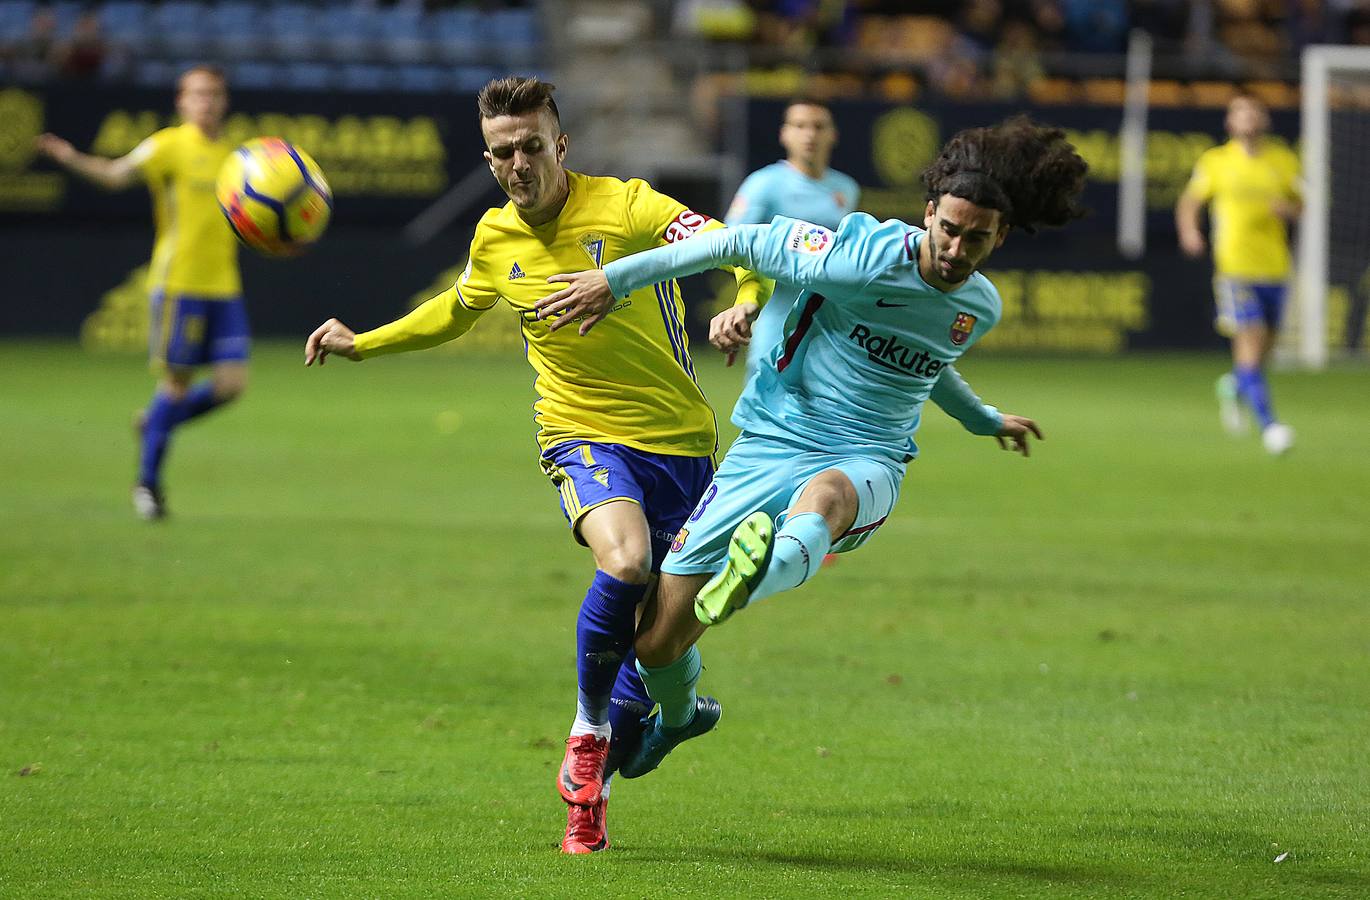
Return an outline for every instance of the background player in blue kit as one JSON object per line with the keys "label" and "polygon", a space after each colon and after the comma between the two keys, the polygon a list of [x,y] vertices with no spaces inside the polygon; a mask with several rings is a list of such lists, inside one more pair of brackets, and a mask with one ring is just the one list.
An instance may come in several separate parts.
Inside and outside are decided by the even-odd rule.
{"label": "background player in blue kit", "polygon": [[[769,223],[775,216],[781,215],[833,228],[858,206],[860,187],[853,177],[828,167],[838,136],[831,111],[824,102],[809,97],[793,100],[786,108],[779,136],[786,158],[756,170],[743,181],[730,205],[725,221],[728,226]],[[767,303],[752,325],[752,339],[747,358],[749,376],[764,351],[778,340],[787,311],[781,303]]]}
{"label": "background player in blue kit", "polygon": [[[1001,445],[1028,455],[1028,435],[1042,436],[1032,419],[1002,413],[978,399],[954,369],[954,361],[997,322],[1002,307],[995,287],[977,271],[1015,226],[1061,225],[1082,214],[1077,204],[1087,166],[1059,131],[1018,118],[993,128],[967,130],[953,137],[923,177],[929,191],[923,230],[893,219],[882,223],[864,214],[849,215],[835,232],[811,223],[778,217],[769,225],[742,226],[613,262],[603,270],[554,278],[571,284],[540,303],[544,315],[598,309],[640,285],[732,262],[777,279],[773,300],[790,306],[780,343],[770,349],[749,380],[732,418],[742,431],[663,563],[657,604],[645,615],[636,643],[638,665],[650,694],[661,706],[637,751],[620,769],[628,778],[650,771],[680,742],[709,731],[722,713],[718,701],[694,695],[702,663],[695,642],[705,629],[755,600],[799,586],[816,572],[826,551],[850,551],[866,542],[893,510],[925,402],[930,396],[974,433],[997,436]],[[737,305],[716,318],[711,338],[722,350],[746,338],[755,309]]]}

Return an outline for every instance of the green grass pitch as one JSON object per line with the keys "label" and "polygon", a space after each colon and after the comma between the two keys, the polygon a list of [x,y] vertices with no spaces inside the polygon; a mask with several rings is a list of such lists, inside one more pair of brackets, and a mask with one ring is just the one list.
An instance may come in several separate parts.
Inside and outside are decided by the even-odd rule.
{"label": "green grass pitch", "polygon": [[[719,730],[680,749],[651,777],[616,783],[609,812],[612,849],[590,858],[564,859],[555,851],[565,819],[552,780],[574,704],[574,618],[591,561],[571,540],[534,457],[529,373],[522,360],[439,351],[306,371],[298,346],[262,345],[244,402],[181,433],[168,464],[173,520],[152,526],[134,520],[127,495],[134,464],[129,418],[151,387],[140,360],[9,341],[0,354],[0,895],[8,897],[428,896],[725,897],[1370,897],[1370,436],[1364,371],[1276,375],[1273,390],[1300,443],[1282,460],[1219,432],[1211,394],[1219,356],[1020,361],[972,354],[962,369],[983,397],[1041,422],[1049,439],[1023,461],[930,409],[897,513],[872,542],[797,592],[769,600],[705,637],[703,688],[725,702]],[[717,408],[728,410],[740,375],[701,351],[700,375]]]}

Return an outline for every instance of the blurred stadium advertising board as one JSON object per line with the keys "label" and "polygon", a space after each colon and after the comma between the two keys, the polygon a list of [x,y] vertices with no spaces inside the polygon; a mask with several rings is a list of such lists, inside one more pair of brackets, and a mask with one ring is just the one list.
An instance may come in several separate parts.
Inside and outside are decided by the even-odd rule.
{"label": "blurred stadium advertising board", "polygon": [[[280,136],[306,149],[323,167],[337,200],[335,224],[407,222],[475,165],[483,165],[474,98],[327,92],[234,91],[225,127],[228,139],[235,144],[262,135]],[[31,141],[46,130],[68,138],[81,150],[107,156],[121,156],[154,131],[173,123],[173,91],[89,86],[38,89],[0,88],[0,218],[18,215],[67,217],[84,222],[147,217],[147,196],[136,191],[107,193],[67,178],[51,165],[35,162]]]}
{"label": "blurred stadium advertising board", "polygon": [[[1149,117],[1147,254],[1137,262],[1123,259],[1116,246],[1119,108],[1102,106],[898,105],[852,100],[833,108],[842,137],[832,164],[863,185],[862,210],[919,222],[925,201],[919,175],[943,141],[960,128],[991,124],[1019,111],[1065,128],[1092,168],[1085,200],[1093,215],[1063,230],[1015,236],[993,257],[989,271],[1005,301],[1005,318],[981,345],[985,351],[1118,353],[1130,349],[1221,348],[1212,328],[1211,267],[1182,257],[1176,246],[1172,207],[1199,153],[1222,139],[1222,109],[1152,109]],[[471,227],[484,208],[504,201],[494,182],[463,218],[421,247],[402,240],[403,226],[483,163],[473,96],[236,91],[228,125],[233,140],[272,133],[296,142],[319,160],[336,194],[335,218],[327,239],[303,258],[283,263],[243,255],[244,275],[256,335],[297,335],[331,313],[366,327],[405,313],[414,294],[436,288],[444,272],[463,264]],[[117,156],[171,120],[172,92],[129,88],[56,86],[46,89],[0,88],[0,267],[11,301],[0,308],[0,334],[114,334],[102,347],[137,344],[132,325],[91,330],[92,314],[105,307],[124,311],[107,319],[130,323],[138,319],[135,269],[146,263],[152,244],[147,192],[107,193],[73,180],[33,158],[32,139],[44,130],[62,134],[84,150]],[[773,161],[781,154],[776,139],[783,101],[754,100],[748,102],[744,173]],[[692,333],[701,340],[714,300],[692,284],[686,287]],[[1298,128],[1294,113],[1275,113],[1275,132],[1289,138]]]}

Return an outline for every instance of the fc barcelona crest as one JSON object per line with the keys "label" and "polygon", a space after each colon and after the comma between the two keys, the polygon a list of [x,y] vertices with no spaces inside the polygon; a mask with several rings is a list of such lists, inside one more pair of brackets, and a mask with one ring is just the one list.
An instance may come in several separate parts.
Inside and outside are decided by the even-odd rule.
{"label": "fc barcelona crest", "polygon": [[950,339],[953,345],[962,346],[970,336],[977,321],[977,317],[966,312],[958,312],[950,330]]}
{"label": "fc barcelona crest", "polygon": [[590,232],[579,236],[578,243],[594,263],[595,268],[602,268],[605,236],[597,232]]}
{"label": "fc barcelona crest", "polygon": [[683,548],[689,533],[688,529],[682,528],[678,533],[670,548],[670,552],[680,552]]}

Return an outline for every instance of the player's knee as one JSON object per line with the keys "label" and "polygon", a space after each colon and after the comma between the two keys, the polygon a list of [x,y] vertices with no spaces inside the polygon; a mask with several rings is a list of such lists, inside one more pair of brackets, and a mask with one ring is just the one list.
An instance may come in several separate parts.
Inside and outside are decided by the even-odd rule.
{"label": "player's knee", "polygon": [[175,402],[179,402],[184,399],[188,392],[191,384],[189,378],[168,375],[159,382],[158,392]]}
{"label": "player's knee", "polygon": [[216,399],[222,404],[230,403],[240,398],[246,390],[246,385],[242,383],[231,383],[227,384],[216,384],[214,390]]}
{"label": "player's knee", "polygon": [[247,388],[247,377],[245,372],[237,372],[216,374],[213,382],[215,398],[221,403],[231,402],[241,397]]}
{"label": "player's knee", "polygon": [[630,584],[644,584],[649,580],[651,573],[651,561],[648,554],[639,549],[624,545],[612,548],[600,554],[597,560],[599,569],[619,581]]}
{"label": "player's knee", "polygon": [[859,498],[850,480],[840,472],[825,472],[814,479],[804,491],[799,505],[802,511],[818,512],[831,522],[853,517],[859,506]]}

